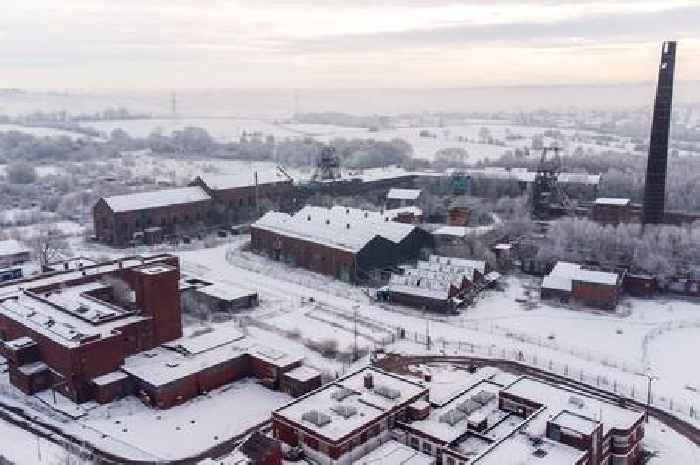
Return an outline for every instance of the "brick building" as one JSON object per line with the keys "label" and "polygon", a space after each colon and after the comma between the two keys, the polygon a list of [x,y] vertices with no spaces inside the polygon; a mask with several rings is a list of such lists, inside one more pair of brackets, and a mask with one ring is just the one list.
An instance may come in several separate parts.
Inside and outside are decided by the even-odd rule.
{"label": "brick building", "polygon": [[415,226],[392,221],[381,213],[337,206],[329,208],[307,206],[294,215],[276,212],[269,212],[251,226],[251,239],[253,248],[277,259],[346,281],[354,282],[368,276],[372,271],[397,264],[417,257],[421,249],[432,246],[432,242],[429,234]]}
{"label": "brick building", "polygon": [[594,221],[604,224],[610,224],[617,225],[621,223],[627,223],[632,221],[634,215],[631,207],[631,203],[630,199],[624,198],[597,198],[594,203],[591,212],[591,216]]}
{"label": "brick building", "polygon": [[418,400],[427,398],[428,389],[415,381],[373,368],[366,368],[315,390],[272,414],[274,436],[288,445],[302,447],[307,456],[321,464],[347,464],[376,448],[388,439],[390,430],[395,427],[396,422],[406,418],[408,406]]}
{"label": "brick building", "polygon": [[619,274],[608,272],[589,270],[580,265],[566,262],[558,262],[549,274],[543,278],[541,289],[541,299],[556,299],[562,302],[574,302],[589,306],[606,310],[614,310],[617,305],[621,292],[623,280]]}
{"label": "brick building", "polygon": [[[273,412],[273,432],[276,438],[290,446],[301,448],[309,458],[322,465],[344,465],[370,463],[390,463],[395,454],[419,463],[449,465],[518,465],[524,463],[547,465],[638,465],[641,461],[641,440],[644,436],[643,413],[527,377],[519,377],[489,368],[482,369],[473,374],[455,371],[449,382],[431,377],[423,381],[413,378],[396,376],[373,368],[366,368],[327,385]],[[403,445],[416,451],[410,454]]]}
{"label": "brick building", "polygon": [[133,393],[155,407],[167,408],[242,378],[254,377],[269,388],[301,395],[320,385],[320,374],[302,379],[302,358],[253,342],[230,326],[183,336],[180,303],[180,274],[177,256],[164,255],[148,258],[135,257],[17,281],[0,286],[0,353],[8,360],[10,382],[29,395],[52,388],[78,403],[94,399],[103,404]]}
{"label": "brick building", "polygon": [[[134,259],[97,266],[37,279],[29,279],[0,287],[0,340],[4,341],[3,352],[9,363],[11,381],[29,395],[52,386],[78,403],[94,398],[102,387],[93,380],[117,371],[128,356],[180,337],[182,333],[178,295],[179,268],[177,258],[168,255],[145,260]],[[115,282],[125,283],[129,291],[119,291]]]}
{"label": "brick building", "polygon": [[100,198],[93,208],[94,231],[98,241],[117,246],[127,246],[136,241],[146,241],[152,237],[156,241],[163,236],[189,232],[213,223],[212,212],[212,199],[200,186],[188,187]]}
{"label": "brick building", "polygon": [[227,225],[237,224],[258,218],[263,210],[277,209],[283,211],[289,211],[294,205],[296,190],[291,180],[278,173],[267,171],[261,171],[250,175],[236,175],[202,174],[196,177],[190,185],[201,187],[212,199],[212,220],[218,224]]}
{"label": "brick building", "polygon": [[93,208],[93,216],[95,235],[100,242],[123,247],[135,242],[156,243],[174,235],[186,235],[209,227],[233,225],[257,218],[262,209],[278,208],[287,209],[293,204],[295,189],[290,179],[282,179],[269,173],[260,173],[260,175],[200,175],[187,187],[106,197],[99,200]]}

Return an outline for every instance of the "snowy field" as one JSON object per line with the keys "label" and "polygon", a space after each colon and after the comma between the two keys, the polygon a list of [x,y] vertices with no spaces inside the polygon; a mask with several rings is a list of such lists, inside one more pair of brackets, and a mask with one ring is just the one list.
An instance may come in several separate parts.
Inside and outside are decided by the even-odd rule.
{"label": "snowy field", "polygon": [[[181,253],[184,270],[216,279],[223,279],[257,288],[263,303],[253,316],[282,333],[287,332],[320,342],[330,339],[336,340],[340,348],[351,347],[355,342],[354,311],[358,312],[358,346],[379,346],[401,327],[406,330],[412,340],[401,342],[402,350],[423,350],[420,340],[425,335],[428,317],[431,337],[461,350],[471,347],[481,350],[489,349],[494,356],[503,351],[520,351],[541,361],[546,360],[575,372],[599,374],[612,386],[625,384],[639,396],[646,390],[646,379],[642,374],[649,364],[658,378],[654,388],[658,396],[688,405],[700,405],[699,380],[696,370],[688,370],[686,361],[692,359],[698,348],[689,335],[687,344],[676,345],[674,335],[678,330],[700,337],[700,303],[678,300],[652,300],[626,299],[618,312],[613,314],[563,308],[538,300],[535,282],[531,278],[507,277],[502,291],[488,291],[475,307],[466,309],[460,316],[424,315],[412,309],[374,304],[366,295],[365,291],[310,272],[294,269],[246,252],[237,251],[241,243],[235,243],[228,262],[224,247]],[[518,303],[527,293],[535,308]],[[315,305],[304,304],[301,299],[314,297]]]}

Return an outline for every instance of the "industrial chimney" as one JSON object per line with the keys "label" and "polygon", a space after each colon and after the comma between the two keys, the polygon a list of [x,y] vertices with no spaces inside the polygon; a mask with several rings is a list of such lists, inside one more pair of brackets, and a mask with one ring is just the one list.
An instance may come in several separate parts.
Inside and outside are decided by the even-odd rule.
{"label": "industrial chimney", "polygon": [[643,204],[642,219],[642,224],[658,224],[663,223],[664,219],[668,149],[668,145],[671,117],[674,70],[676,45],[676,41],[667,41],[663,43],[652,121]]}

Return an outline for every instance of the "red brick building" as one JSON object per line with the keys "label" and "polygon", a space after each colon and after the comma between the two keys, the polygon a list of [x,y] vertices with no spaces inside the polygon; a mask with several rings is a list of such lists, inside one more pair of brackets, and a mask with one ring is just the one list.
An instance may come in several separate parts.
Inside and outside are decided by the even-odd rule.
{"label": "red brick building", "polygon": [[557,300],[564,302],[574,302],[589,306],[606,310],[614,310],[617,305],[622,289],[623,277],[616,273],[589,270],[577,264],[565,262],[558,262],[549,274],[544,277],[541,288],[541,298]]}
{"label": "red brick building", "polygon": [[372,271],[397,264],[417,257],[421,249],[432,246],[430,235],[416,226],[394,222],[381,213],[337,206],[329,209],[307,206],[294,215],[276,212],[269,212],[251,226],[251,240],[253,248],[270,256],[274,259],[283,261],[346,281],[354,282],[368,276]]}
{"label": "red brick building", "polygon": [[[401,450],[400,457],[409,457],[417,463],[438,463],[444,465],[517,465],[530,462],[545,465],[636,465],[640,463],[644,413],[527,377],[519,377],[489,368],[482,369],[473,374],[454,372],[448,375],[449,382],[432,376],[421,379],[397,376],[374,368],[367,368],[328,384],[273,412],[273,432],[275,437],[289,446],[301,448],[307,457],[322,465],[348,465],[376,459],[375,451],[394,441],[418,451],[418,456]],[[376,463],[405,463],[399,460],[395,462],[385,456]]]}
{"label": "red brick building", "polygon": [[100,242],[122,247],[135,243],[157,243],[170,236],[190,234],[208,227],[234,225],[257,218],[261,211],[273,208],[288,209],[293,202],[295,189],[291,180],[262,172],[260,176],[222,175],[200,175],[187,187],[113,196],[100,199],[93,208],[93,216],[95,235]]}
{"label": "red brick building", "polygon": [[592,219],[597,222],[604,224],[610,224],[617,225],[621,223],[627,223],[632,221],[634,215],[631,207],[631,203],[630,199],[624,198],[597,198],[594,203],[591,213]]}
{"label": "red brick building", "polygon": [[[155,347],[182,335],[178,294],[179,268],[177,258],[168,255],[145,260],[132,259],[85,268],[81,271],[66,272],[43,278],[31,279],[0,287],[0,338],[3,342],[3,353],[9,361],[10,376],[13,383],[29,395],[52,386],[78,403],[94,398],[103,386],[93,380],[117,371],[128,356]],[[119,292],[114,282],[125,283],[125,288]],[[110,385],[113,390],[122,389]]]}

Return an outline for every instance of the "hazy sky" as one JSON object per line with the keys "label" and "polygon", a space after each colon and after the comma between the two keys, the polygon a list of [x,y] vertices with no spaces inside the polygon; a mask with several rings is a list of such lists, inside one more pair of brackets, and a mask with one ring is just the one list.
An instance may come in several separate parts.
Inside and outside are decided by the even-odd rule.
{"label": "hazy sky", "polygon": [[678,39],[677,79],[700,79],[700,0],[630,1],[500,1],[460,2],[445,0],[228,0],[0,0],[0,87],[59,88],[351,88],[366,87],[397,88],[570,83],[600,83],[655,80],[662,39]]}

